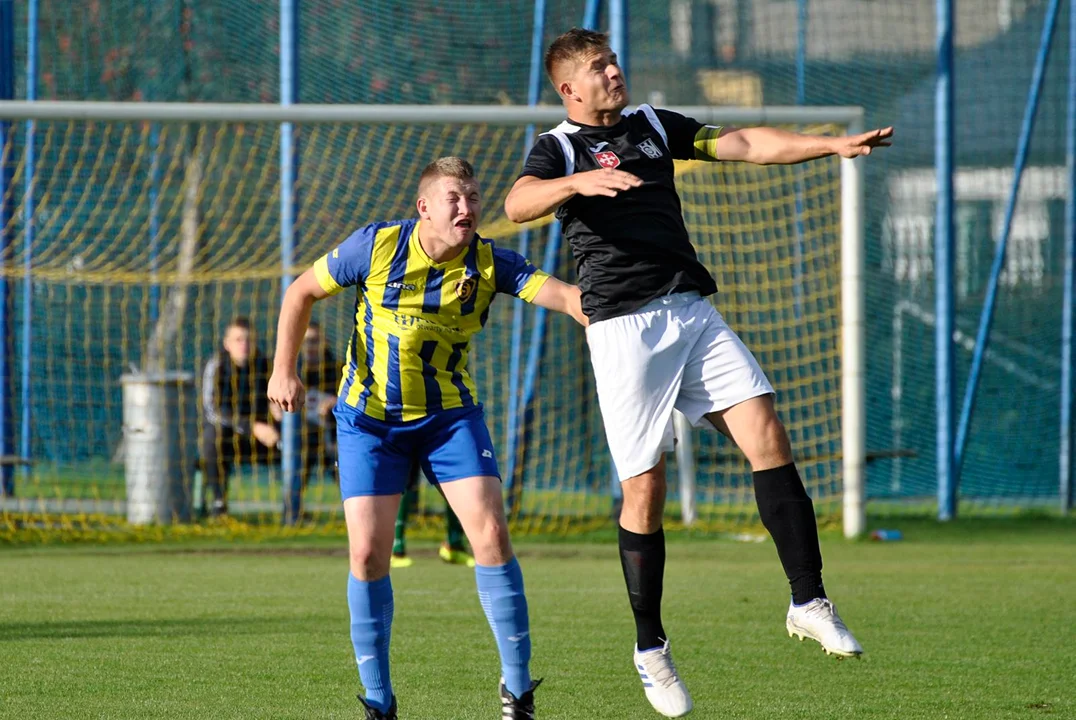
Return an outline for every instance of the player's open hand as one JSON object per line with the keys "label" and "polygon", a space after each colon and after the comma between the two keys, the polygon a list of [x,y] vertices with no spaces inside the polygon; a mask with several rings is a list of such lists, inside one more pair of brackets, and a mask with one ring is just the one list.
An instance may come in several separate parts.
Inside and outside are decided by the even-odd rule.
{"label": "player's open hand", "polygon": [[305,389],[301,380],[294,372],[289,373],[274,371],[269,381],[267,394],[270,401],[287,412],[296,412],[303,407],[305,400]]}
{"label": "player's open hand", "polygon": [[843,137],[838,139],[837,153],[844,158],[853,158],[870,154],[875,147],[889,147],[894,133],[893,126],[885,128],[872,130],[861,134]]}
{"label": "player's open hand", "polygon": [[635,175],[627,172],[609,168],[604,168],[574,175],[574,189],[578,195],[616,197],[619,192],[626,191],[641,186],[644,182]]}

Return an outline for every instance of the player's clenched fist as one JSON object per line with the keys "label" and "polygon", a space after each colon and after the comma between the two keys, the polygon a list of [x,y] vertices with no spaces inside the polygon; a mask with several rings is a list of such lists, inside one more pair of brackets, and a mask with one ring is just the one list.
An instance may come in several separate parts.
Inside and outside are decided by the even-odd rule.
{"label": "player's clenched fist", "polygon": [[288,412],[296,412],[303,406],[305,399],[305,388],[299,377],[294,373],[286,373],[274,371],[269,381],[267,394],[270,401]]}
{"label": "player's clenched fist", "polygon": [[576,174],[573,178],[573,185],[577,194],[585,196],[599,196],[616,197],[619,192],[642,186],[643,182],[638,176],[627,172],[609,168],[604,168]]}

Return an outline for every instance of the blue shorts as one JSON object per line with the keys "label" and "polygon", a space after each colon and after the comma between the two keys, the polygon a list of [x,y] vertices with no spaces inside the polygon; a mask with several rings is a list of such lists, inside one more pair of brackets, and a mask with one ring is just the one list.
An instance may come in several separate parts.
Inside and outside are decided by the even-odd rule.
{"label": "blue shorts", "polygon": [[342,499],[358,496],[392,495],[404,492],[417,464],[431,483],[438,484],[475,476],[500,476],[492,443],[481,406],[442,411],[415,421],[388,423],[371,418],[349,407],[338,404],[334,411],[337,420],[338,464]]}

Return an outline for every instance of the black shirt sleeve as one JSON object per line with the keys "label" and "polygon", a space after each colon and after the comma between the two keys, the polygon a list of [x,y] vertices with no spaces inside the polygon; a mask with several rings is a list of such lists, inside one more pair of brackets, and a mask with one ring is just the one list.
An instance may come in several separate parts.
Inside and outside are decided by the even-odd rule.
{"label": "black shirt sleeve", "polygon": [[671,155],[676,159],[687,160],[695,159],[695,150],[694,145],[695,137],[699,130],[705,125],[692,118],[667,110],[656,109],[655,111],[665,130]]}
{"label": "black shirt sleeve", "polygon": [[563,151],[558,140],[550,135],[541,135],[529,153],[520,177],[531,176],[544,180],[564,177],[566,169],[566,162]]}

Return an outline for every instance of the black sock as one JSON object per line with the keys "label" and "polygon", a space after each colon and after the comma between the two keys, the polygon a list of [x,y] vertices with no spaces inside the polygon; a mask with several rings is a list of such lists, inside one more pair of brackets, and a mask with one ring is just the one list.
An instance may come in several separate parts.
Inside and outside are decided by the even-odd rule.
{"label": "black sock", "polygon": [[822,560],[818,542],[817,525],[812,502],[805,489],[794,463],[783,466],[753,473],[755,493],[761,521],[772,537],[790,585],[794,603],[800,605],[826,596],[822,581]]}
{"label": "black sock", "polygon": [[641,651],[661,646],[666,638],[661,619],[661,605],[665,559],[665,547],[663,529],[648,535],[637,534],[619,527],[619,548],[626,585],[637,628],[637,647]]}

